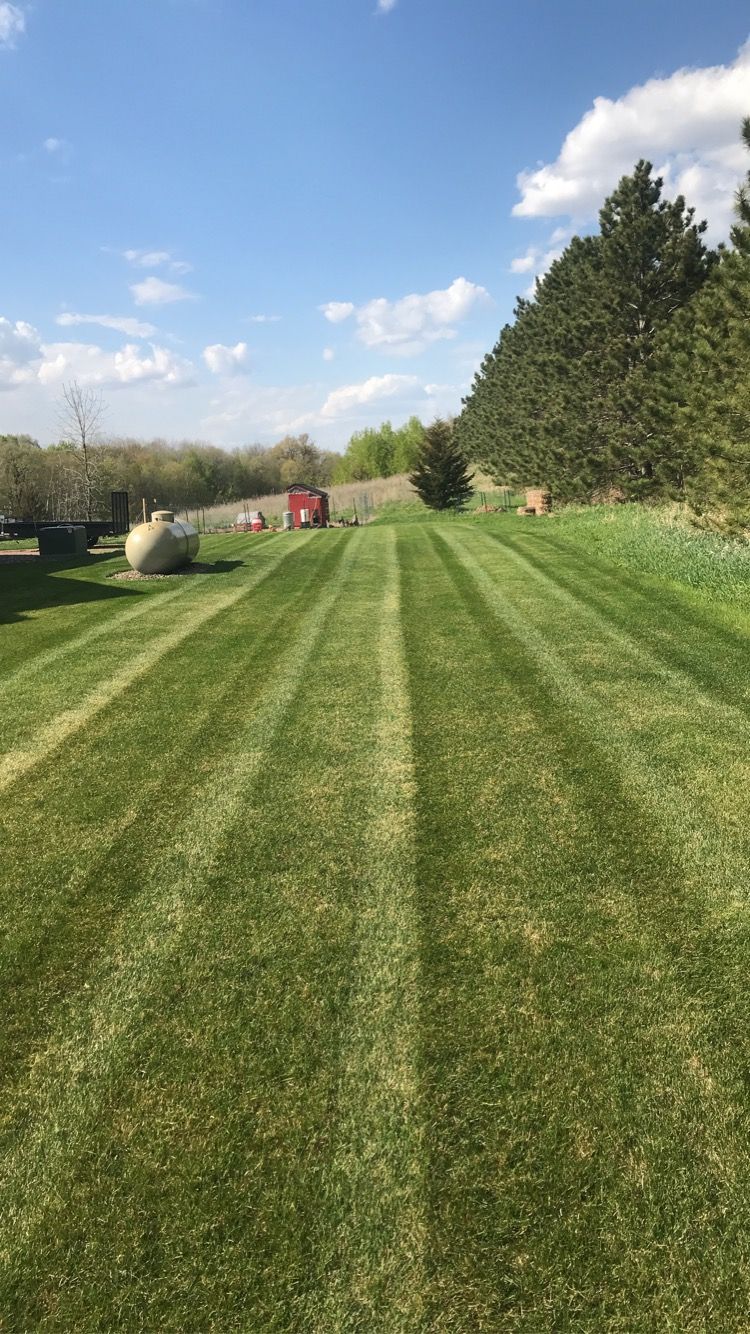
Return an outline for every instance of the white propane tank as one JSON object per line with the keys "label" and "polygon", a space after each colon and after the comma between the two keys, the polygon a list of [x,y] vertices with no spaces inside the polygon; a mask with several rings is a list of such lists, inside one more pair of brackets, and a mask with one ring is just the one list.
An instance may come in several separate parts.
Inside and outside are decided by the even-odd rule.
{"label": "white propane tank", "polygon": [[143,574],[164,574],[169,573],[191,562],[198,553],[200,541],[197,531],[190,523],[176,521],[172,511],[154,511],[150,522],[140,524],[128,534],[125,549],[126,558],[133,569]]}
{"label": "white propane tank", "polygon": [[309,509],[302,508],[300,512],[300,522],[302,528],[310,528],[310,514]]}
{"label": "white propane tank", "polygon": [[292,531],[294,526],[294,517],[293,512],[287,511],[282,514],[283,531]]}

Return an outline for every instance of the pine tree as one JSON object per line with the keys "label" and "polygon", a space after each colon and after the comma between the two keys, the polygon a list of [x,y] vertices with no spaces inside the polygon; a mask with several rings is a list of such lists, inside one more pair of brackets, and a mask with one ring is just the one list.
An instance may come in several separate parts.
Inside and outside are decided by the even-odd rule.
{"label": "pine tree", "polygon": [[602,409],[602,328],[607,319],[601,285],[601,244],[598,238],[575,238],[537,286],[535,300],[519,300],[514,324],[505,327],[493,352],[482,364],[457,425],[459,440],[466,454],[484,465],[501,483],[552,486],[558,499],[585,498],[597,484],[601,468],[598,458],[607,409]]}
{"label": "pine tree", "polygon": [[454,435],[453,425],[450,421],[438,419],[426,429],[415,467],[409,478],[410,482],[428,507],[437,510],[461,507],[472,494],[472,476],[469,472],[465,457]]}
{"label": "pine tree", "polygon": [[574,239],[536,287],[534,299],[519,301],[514,324],[503,329],[497,346],[482,364],[457,425],[458,439],[467,456],[485,465],[500,482],[546,486],[560,499],[585,499],[614,488],[623,495],[655,494],[663,483],[653,417],[651,383],[659,334],[704,284],[715,261],[701,240],[705,224],[696,224],[683,199],[661,200],[662,180],[652,177],[650,163],[638,162],[632,176],[623,178],[600,212],[600,235]]}
{"label": "pine tree", "polygon": [[[683,483],[686,500],[713,526],[732,532],[750,529],[750,171],[735,200],[736,221],[730,232],[733,249],[724,250],[713,276],[669,332],[661,347],[661,448],[666,468],[676,459],[686,460]],[[742,125],[742,139],[750,152],[750,117]]]}
{"label": "pine tree", "polygon": [[701,240],[707,224],[694,222],[694,209],[687,208],[682,195],[671,201],[661,199],[662,180],[651,176],[651,163],[639,161],[632,176],[623,179],[601,209],[600,222],[603,247],[603,280],[611,319],[603,366],[609,380],[612,412],[608,444],[613,473],[626,493],[635,496],[656,491],[652,426],[648,405],[659,337],[704,284],[717,258]]}

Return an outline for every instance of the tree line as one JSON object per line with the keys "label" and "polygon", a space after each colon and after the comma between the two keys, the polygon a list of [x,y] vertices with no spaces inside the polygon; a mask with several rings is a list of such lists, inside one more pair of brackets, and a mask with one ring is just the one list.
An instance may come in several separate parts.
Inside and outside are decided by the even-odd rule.
{"label": "tree line", "polygon": [[368,480],[407,473],[415,466],[425,436],[425,427],[417,416],[413,416],[401,428],[394,428],[389,420],[374,428],[367,428],[352,435],[343,454],[339,456],[334,472],[333,481],[339,483]]}
{"label": "tree line", "polygon": [[341,455],[318,448],[307,435],[288,436],[270,448],[252,444],[232,451],[197,441],[169,442],[162,440],[113,439],[98,443],[71,438],[43,448],[28,435],[0,435],[0,513],[18,518],[83,519],[109,513],[111,490],[127,490],[133,512],[139,508],[142,497],[181,510],[243,500],[275,492],[283,493],[290,483],[301,480],[323,488],[329,484]]}
{"label": "tree line", "polygon": [[318,448],[307,434],[288,436],[269,448],[254,444],[229,451],[201,441],[140,440],[128,438],[99,439],[98,428],[105,408],[97,392],[72,384],[63,389],[60,423],[64,428],[60,442],[43,448],[28,435],[0,435],[0,514],[41,519],[87,519],[108,513],[111,490],[127,490],[133,508],[145,497],[182,511],[282,492],[293,482],[300,481],[324,488],[335,483],[365,480],[407,472],[415,465],[426,428],[413,416],[401,429],[388,422],[353,434],[343,454]]}
{"label": "tree line", "polygon": [[[681,196],[670,202],[663,197],[663,181],[641,160],[602,205],[597,234],[574,238],[536,286],[534,296],[517,301],[514,321],[503,329],[493,350],[484,358],[454,429],[461,450],[503,483],[547,488],[560,501],[604,498],[685,500],[714,525],[734,531],[750,523],[750,171],[737,196],[730,244],[713,251],[704,242],[705,227]],[[750,117],[741,126],[744,144],[750,151]]]}

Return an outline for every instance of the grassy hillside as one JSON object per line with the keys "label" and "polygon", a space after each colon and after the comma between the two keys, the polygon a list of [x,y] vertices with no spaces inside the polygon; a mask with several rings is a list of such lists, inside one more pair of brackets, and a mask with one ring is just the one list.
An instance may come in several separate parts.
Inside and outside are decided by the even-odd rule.
{"label": "grassy hillside", "polygon": [[685,506],[676,505],[648,506],[636,504],[609,506],[569,507],[553,514],[552,520],[565,543],[573,542],[594,556],[602,556],[625,568],[670,578],[715,597],[748,604],[750,593],[750,547],[746,541],[730,539],[695,527]]}
{"label": "grassy hillside", "polygon": [[4,932],[0,944],[4,1020],[0,1033],[0,1328],[11,1330],[586,1330],[746,1330],[748,1304],[750,995],[748,991],[748,611],[610,560],[567,539],[563,522],[494,517],[288,535],[207,537],[200,554],[214,572],[157,583],[116,583],[122,559],[0,568],[0,844]]}

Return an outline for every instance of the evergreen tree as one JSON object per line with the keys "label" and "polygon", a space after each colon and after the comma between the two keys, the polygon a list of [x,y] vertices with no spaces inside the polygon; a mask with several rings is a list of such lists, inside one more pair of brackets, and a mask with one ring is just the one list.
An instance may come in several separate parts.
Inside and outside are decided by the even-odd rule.
{"label": "evergreen tree", "polygon": [[518,302],[515,323],[504,329],[493,352],[484,360],[458,422],[457,436],[468,457],[484,464],[500,482],[547,486],[560,499],[589,499],[593,493],[614,488],[626,496],[654,492],[661,484],[661,473],[655,465],[653,420],[649,408],[649,387],[659,333],[705,282],[714,260],[701,239],[705,224],[696,225],[682,197],[672,202],[661,200],[662,181],[652,177],[650,163],[638,162],[632,176],[623,178],[600,212],[600,235],[574,239],[536,287],[534,299]]}
{"label": "evergreen tree", "polygon": [[603,247],[603,281],[610,317],[603,367],[610,383],[611,423],[608,444],[613,477],[628,494],[635,495],[656,491],[652,424],[647,405],[659,336],[704,284],[717,257],[705,248],[702,238],[707,224],[694,222],[694,210],[686,207],[682,195],[670,202],[661,198],[662,180],[651,178],[651,163],[639,161],[632,176],[624,178],[602,208],[600,218]]}
{"label": "evergreen tree", "polygon": [[[731,230],[732,249],[724,250],[714,274],[688,309],[677,319],[660,347],[661,391],[653,414],[659,428],[663,470],[673,470],[676,460],[683,463],[682,483],[687,501],[713,526],[732,532],[750,528],[750,171],[736,197],[736,221]],[[750,151],[750,117],[742,124],[742,139]]]}
{"label": "evergreen tree", "polygon": [[438,419],[426,429],[415,467],[409,478],[412,485],[429,508],[440,510],[462,507],[472,494],[472,476],[469,472],[465,457],[454,435],[452,422]]}

